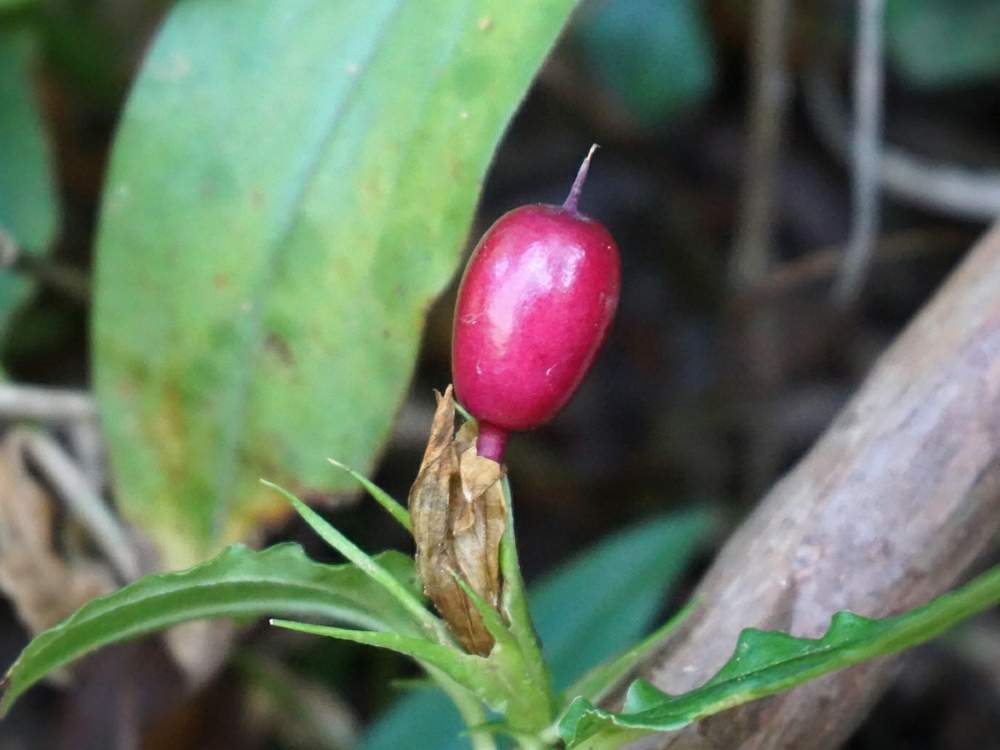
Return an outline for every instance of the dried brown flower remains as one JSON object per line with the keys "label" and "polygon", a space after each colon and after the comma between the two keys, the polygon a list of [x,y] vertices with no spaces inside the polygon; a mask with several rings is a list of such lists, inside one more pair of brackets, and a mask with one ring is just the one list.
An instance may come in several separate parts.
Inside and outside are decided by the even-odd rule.
{"label": "dried brown flower remains", "polygon": [[417,569],[426,593],[458,639],[469,652],[488,655],[494,641],[485,628],[477,611],[455,579],[458,575],[491,606],[498,609],[502,584],[499,567],[500,543],[507,522],[501,483],[504,468],[495,461],[478,456],[475,447],[477,432],[475,423],[466,423],[456,432],[454,428],[455,409],[451,385],[443,395],[436,393],[437,407],[428,442],[418,475],[410,491],[409,504],[417,550]]}

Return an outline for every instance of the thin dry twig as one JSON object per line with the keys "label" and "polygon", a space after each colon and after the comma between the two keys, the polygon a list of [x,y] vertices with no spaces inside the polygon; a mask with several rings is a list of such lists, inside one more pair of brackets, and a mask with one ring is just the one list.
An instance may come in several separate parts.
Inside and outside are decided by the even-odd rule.
{"label": "thin dry twig", "polygon": [[758,3],[754,26],[750,95],[747,163],[741,188],[740,210],[730,270],[730,281],[737,289],[752,284],[766,272],[769,262],[779,157],[789,97],[789,79],[786,47],[788,8],[788,0],[762,0]]}
{"label": "thin dry twig", "polygon": [[[845,252],[844,245],[832,245],[815,249],[795,259],[776,266],[743,294],[737,304],[764,305],[778,303],[783,296],[800,292],[809,285],[820,284],[828,285],[835,276]],[[949,227],[934,229],[905,229],[881,235],[875,244],[872,260],[873,266],[908,263],[938,255],[947,256],[959,253],[967,249],[970,234],[966,229]]]}
{"label": "thin dry twig", "polygon": [[140,564],[136,547],[112,511],[104,501],[92,488],[88,479],[60,445],[44,432],[35,430],[24,433],[24,449],[64,502],[72,514],[88,531],[95,543],[122,578],[127,581],[137,578],[140,572]]}
{"label": "thin dry twig", "polygon": [[70,423],[66,429],[66,435],[74,457],[81,471],[88,480],[95,493],[101,495],[105,484],[104,447],[102,438],[97,420],[77,420]]}
{"label": "thin dry twig", "polygon": [[61,264],[43,255],[25,252],[4,228],[0,226],[0,268],[7,269],[33,277],[41,283],[82,304],[89,303],[91,294],[89,277],[78,269]]}
{"label": "thin dry twig", "polygon": [[849,307],[858,299],[870,266],[879,228],[879,182],[884,74],[883,36],[884,0],[861,0],[858,7],[858,26],[854,78],[854,93],[855,109],[852,157],[852,190],[853,210],[850,237],[833,292],[835,303],[842,307]]}
{"label": "thin dry twig", "polygon": [[29,386],[7,383],[0,383],[0,419],[13,420],[35,420],[45,422],[65,422],[97,419],[97,410],[93,399],[87,392],[70,390]]}
{"label": "thin dry twig", "polygon": [[22,252],[18,257],[15,266],[15,270],[32,277],[42,284],[52,289],[65,297],[83,305],[89,304],[91,299],[91,287],[89,277],[79,269],[54,261],[46,257],[42,257]]}
{"label": "thin dry twig", "polygon": [[[882,188],[893,197],[920,207],[960,218],[981,221],[991,221],[1000,215],[1000,173],[987,170],[975,170],[961,165],[934,160],[883,142],[879,172]],[[836,87],[835,58],[832,50],[825,50],[819,54],[803,76],[802,84],[806,111],[818,136],[833,154],[846,161],[849,150],[849,124]]]}

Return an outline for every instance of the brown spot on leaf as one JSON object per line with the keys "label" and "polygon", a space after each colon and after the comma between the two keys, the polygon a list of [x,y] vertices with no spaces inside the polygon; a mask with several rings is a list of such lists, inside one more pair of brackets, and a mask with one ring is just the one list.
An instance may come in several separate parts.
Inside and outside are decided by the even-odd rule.
{"label": "brown spot on leaf", "polygon": [[285,339],[277,334],[272,332],[267,335],[264,346],[266,350],[272,354],[284,365],[290,367],[295,364],[295,359],[290,347]]}
{"label": "brown spot on leaf", "polygon": [[161,386],[159,406],[154,420],[145,423],[147,430],[147,439],[157,446],[163,471],[168,475],[170,486],[182,486],[189,469],[189,458],[187,454],[187,416],[190,409],[176,375],[171,375],[162,382]]}

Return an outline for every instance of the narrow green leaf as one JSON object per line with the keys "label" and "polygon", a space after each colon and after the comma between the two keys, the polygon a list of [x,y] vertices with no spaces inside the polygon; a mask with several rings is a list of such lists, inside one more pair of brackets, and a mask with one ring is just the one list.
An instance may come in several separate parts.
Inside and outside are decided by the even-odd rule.
{"label": "narrow green leaf", "polygon": [[[210,561],[185,571],[147,576],[111,594],[92,600],[63,622],[35,637],[4,676],[0,712],[5,712],[24,691],[47,674],[100,647],[189,621],[210,618],[254,618],[272,615],[317,616],[364,627],[416,634],[420,630],[400,604],[354,565],[325,565],[311,561],[297,545],[282,544],[257,553],[238,544],[229,548]],[[390,551],[375,558],[378,565],[415,596],[419,596],[411,558]]]}
{"label": "narrow green leaf", "polygon": [[820,639],[800,639],[784,633],[747,629],[740,636],[734,654],[724,667],[702,687],[678,696],[671,696],[642,681],[636,681],[630,690],[623,713],[606,712],[581,699],[575,702],[560,724],[560,733],[569,748],[610,748],[639,734],[679,729],[701,718],[790,688],[822,675],[874,658],[894,653],[934,638],[964,619],[1000,603],[1000,570],[998,566],[959,589],[903,614],[879,620],[866,618],[846,611],[835,614],[826,633]]}
{"label": "narrow green leaf", "polygon": [[451,642],[440,621],[427,610],[421,598],[410,589],[404,586],[388,571],[383,568],[370,556],[293,494],[281,487],[265,479],[260,482],[284,496],[293,506],[296,511],[320,537],[379,585],[421,624],[427,636],[445,643]]}
{"label": "narrow green leaf", "polygon": [[396,633],[355,630],[276,619],[271,619],[271,625],[310,634],[339,639],[390,650],[413,658],[419,662],[434,667],[465,688],[497,712],[505,712],[508,705],[508,693],[484,658],[464,653],[454,647],[438,644],[419,637],[406,636]]}
{"label": "narrow green leaf", "polygon": [[169,568],[191,564],[230,541],[238,541],[286,510],[255,481],[265,474],[303,494],[353,490],[353,479],[329,472],[321,458],[329,454],[367,472],[384,441],[409,384],[427,309],[455,272],[487,167],[501,135],[577,0],[183,0],[172,6],[130,95],[113,148],[97,243],[94,324],[95,378],[121,510],[153,538]]}
{"label": "narrow green leaf", "polygon": [[367,492],[391,515],[408,531],[412,533],[412,522],[408,510],[385,491],[365,476],[346,465],[332,458],[326,459],[333,465],[341,469],[349,474],[364,487]]}
{"label": "narrow green leaf", "polygon": [[[6,235],[22,252],[41,255],[47,253],[55,233],[57,221],[57,205],[51,172],[47,139],[35,93],[33,78],[36,56],[36,41],[30,29],[0,28],[0,235]],[[10,270],[0,269],[0,333],[12,314],[30,295],[32,287],[29,281]]]}
{"label": "narrow green leaf", "polygon": [[454,402],[455,409],[458,413],[465,421],[470,422],[476,423],[477,420],[471,414],[463,405],[459,403],[457,399]]}

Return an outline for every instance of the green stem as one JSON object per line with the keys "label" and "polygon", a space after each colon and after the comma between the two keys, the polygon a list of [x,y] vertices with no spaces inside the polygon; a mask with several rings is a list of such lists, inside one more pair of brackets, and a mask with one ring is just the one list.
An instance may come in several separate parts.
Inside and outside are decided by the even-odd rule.
{"label": "green stem", "polygon": [[496,742],[492,734],[487,731],[477,731],[473,728],[486,723],[487,717],[481,703],[464,688],[438,669],[425,664],[424,667],[430,676],[436,681],[439,686],[452,700],[469,730],[469,737],[472,744],[473,750],[497,750]]}
{"label": "green stem", "polygon": [[507,526],[501,541],[500,562],[503,581],[502,606],[510,624],[510,630],[519,644],[527,671],[532,682],[540,687],[546,701],[545,712],[553,721],[556,716],[550,677],[528,606],[525,586],[519,564],[516,541],[512,496],[507,476],[503,475],[502,488],[507,514]]}

